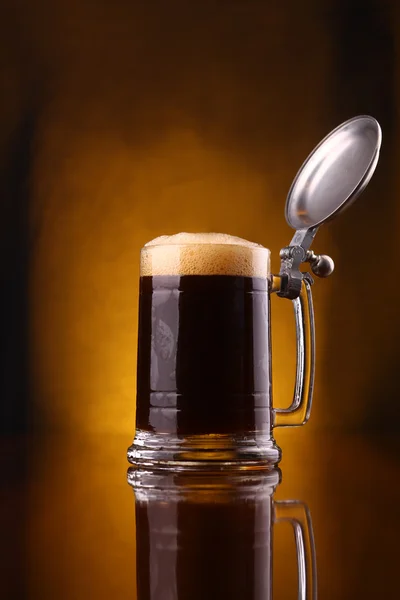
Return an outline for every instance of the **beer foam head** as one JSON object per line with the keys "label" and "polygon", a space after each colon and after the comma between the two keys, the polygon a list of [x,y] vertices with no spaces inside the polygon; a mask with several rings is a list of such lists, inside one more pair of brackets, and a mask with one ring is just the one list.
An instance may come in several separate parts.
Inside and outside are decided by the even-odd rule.
{"label": "beer foam head", "polygon": [[218,233],[179,233],[171,236],[164,235],[156,238],[146,244],[141,251],[141,276],[176,275],[224,275],[268,278],[270,270],[270,254],[269,250],[260,245],[235,236]]}

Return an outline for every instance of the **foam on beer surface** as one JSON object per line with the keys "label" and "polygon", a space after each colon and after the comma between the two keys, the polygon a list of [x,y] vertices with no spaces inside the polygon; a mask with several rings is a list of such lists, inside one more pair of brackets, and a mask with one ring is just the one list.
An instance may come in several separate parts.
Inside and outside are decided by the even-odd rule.
{"label": "foam on beer surface", "polygon": [[152,240],[145,245],[141,253],[141,276],[178,275],[229,275],[253,277],[268,277],[270,269],[270,251],[259,244],[237,237],[220,233],[187,233],[183,232],[173,235],[163,235]]}

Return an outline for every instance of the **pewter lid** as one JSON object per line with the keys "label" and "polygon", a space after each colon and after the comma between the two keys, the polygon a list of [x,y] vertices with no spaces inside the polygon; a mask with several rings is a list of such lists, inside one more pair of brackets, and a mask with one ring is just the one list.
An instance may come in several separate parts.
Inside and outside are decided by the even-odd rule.
{"label": "pewter lid", "polygon": [[379,157],[382,135],[379,123],[372,116],[362,115],[348,120],[340,125],[331,132],[318,144],[305,161],[294,179],[287,197],[285,212],[287,222],[296,231],[289,245],[281,250],[280,288],[278,295],[293,299],[299,296],[304,274],[300,272],[300,265],[305,262],[309,263],[314,274],[320,277],[327,277],[334,271],[334,261],[326,255],[316,255],[309,249],[320,225],[333,218],[354,202],[368,184],[375,170]]}
{"label": "pewter lid", "polygon": [[331,132],[318,144],[305,161],[298,172],[290,188],[287,198],[285,212],[287,222],[293,229],[303,229],[318,226],[331,219],[351,204],[362,192],[370,181],[378,161],[382,137],[380,125],[374,117],[362,115],[353,118],[341,124]]}

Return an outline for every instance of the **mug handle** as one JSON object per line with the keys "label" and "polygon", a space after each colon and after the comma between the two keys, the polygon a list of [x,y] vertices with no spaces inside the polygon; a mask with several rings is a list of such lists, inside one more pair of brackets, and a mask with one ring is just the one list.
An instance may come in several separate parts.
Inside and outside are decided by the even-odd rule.
{"label": "mug handle", "polygon": [[274,523],[288,522],[292,525],[294,533],[296,545],[296,551],[298,563],[298,600],[317,600],[317,585],[316,556],[314,538],[311,517],[308,506],[302,502],[289,500],[291,501],[274,501]]}
{"label": "mug handle", "polygon": [[[315,335],[314,314],[311,287],[313,280],[309,274],[305,274],[303,278],[299,297],[292,300],[294,309],[296,328],[296,374],[294,395],[292,403],[288,408],[284,409],[279,408],[273,409],[273,427],[299,426],[303,425],[308,421],[311,410],[314,384],[315,364]],[[280,291],[280,276],[273,276],[272,292]]]}

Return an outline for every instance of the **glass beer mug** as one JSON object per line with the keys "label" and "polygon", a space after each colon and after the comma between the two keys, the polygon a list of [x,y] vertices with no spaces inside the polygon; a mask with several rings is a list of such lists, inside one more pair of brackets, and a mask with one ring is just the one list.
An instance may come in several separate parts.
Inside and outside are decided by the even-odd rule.
{"label": "glass beer mug", "polygon": [[[310,274],[300,272],[301,263],[309,263],[314,274],[325,278],[333,272],[333,261],[327,256],[314,254],[309,248],[320,225],[348,206],[368,184],[378,160],[381,138],[380,125],[372,117],[360,116],[345,122],[328,135],[310,155],[298,173],[290,189],[286,204],[286,220],[296,231],[290,245],[281,251],[281,267],[279,275],[270,274],[270,251],[258,244],[223,234],[180,234],[160,237],[145,245],[141,253],[137,386],[136,434],[132,445],[128,450],[128,460],[137,466],[179,469],[269,468],[279,462],[281,453],[273,437],[273,427],[303,425],[309,418],[312,400],[315,358],[314,323]],[[291,405],[285,409],[273,408],[271,392],[270,298],[272,293],[293,300],[297,341],[297,361],[294,396]]]}
{"label": "glass beer mug", "polygon": [[[136,566],[137,600],[201,600],[217,598],[221,600],[271,600],[273,596],[273,565],[279,565],[279,553],[274,552],[274,529],[278,523],[289,522],[293,528],[296,546],[299,600],[314,600],[317,596],[315,548],[310,514],[307,506],[301,501],[274,501],[274,492],[280,480],[279,469],[255,473],[173,474],[130,469],[128,479],[135,493],[136,537]],[[285,589],[279,589],[278,597],[291,597],[290,583],[286,580]],[[286,562],[281,565],[287,571]]]}

